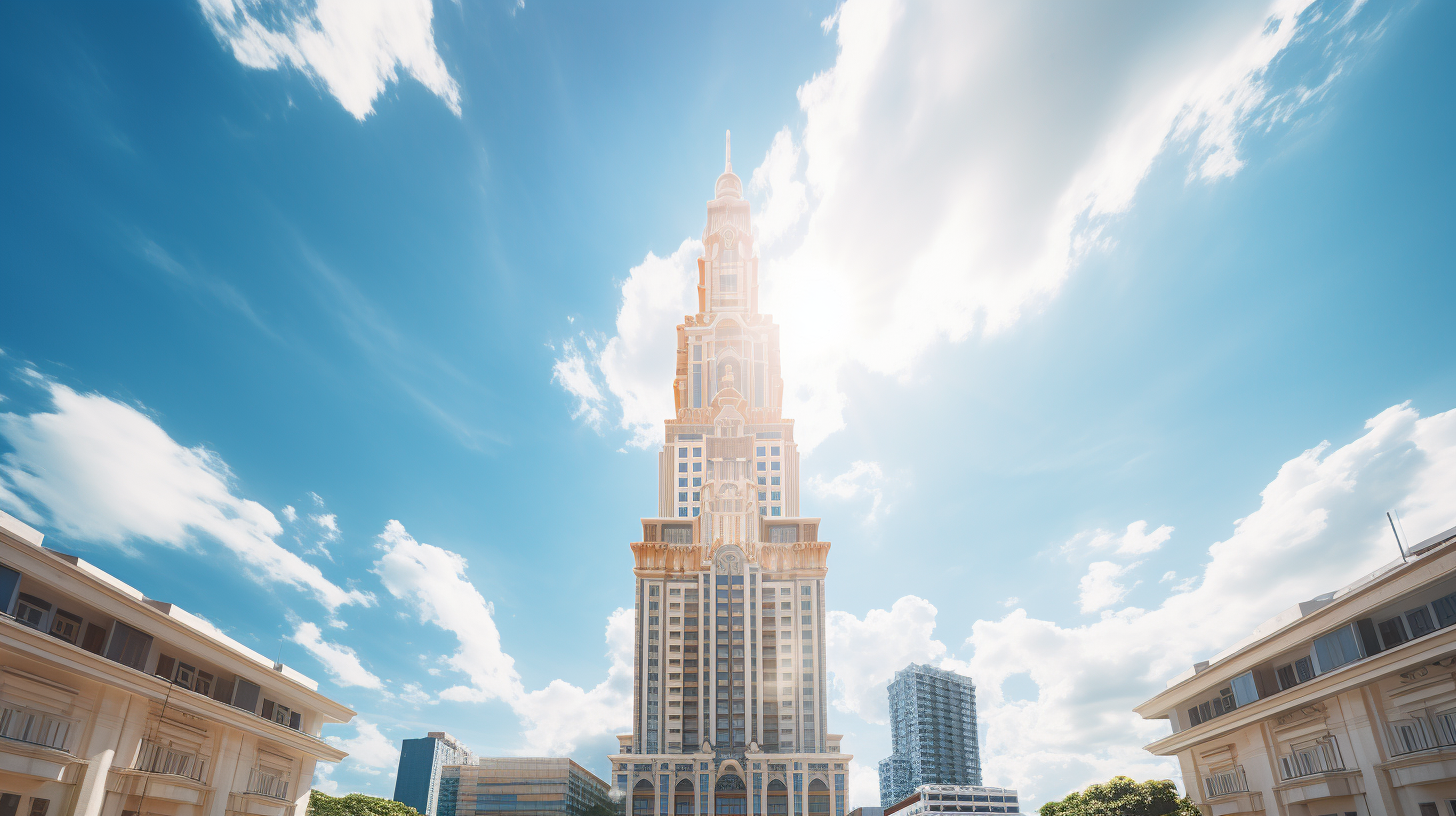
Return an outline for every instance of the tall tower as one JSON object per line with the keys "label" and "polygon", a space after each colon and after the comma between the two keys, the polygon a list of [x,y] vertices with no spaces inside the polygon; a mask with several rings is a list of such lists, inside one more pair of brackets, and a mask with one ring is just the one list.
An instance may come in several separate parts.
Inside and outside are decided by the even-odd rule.
{"label": "tall tower", "polygon": [[891,723],[892,755],[880,762],[879,773],[882,806],[887,807],[898,802],[922,785],[981,786],[982,778],[978,740],[974,682],[970,678],[950,671],[913,663],[896,673],[888,688]]}
{"label": "tall tower", "polygon": [[758,271],[749,206],[731,163],[731,140],[710,202],[698,263],[698,311],[678,325],[674,382],[675,415],[666,421],[659,459],[658,516],[642,519],[642,540],[632,543],[636,597],[633,731],[619,736],[619,753],[612,756],[615,788],[627,793],[632,816],[747,816],[844,816],[849,756],[839,752],[840,735],[828,733],[824,624],[828,542],[819,540],[819,519],[799,516],[798,454],[791,419],[783,419],[778,326],[758,309]]}

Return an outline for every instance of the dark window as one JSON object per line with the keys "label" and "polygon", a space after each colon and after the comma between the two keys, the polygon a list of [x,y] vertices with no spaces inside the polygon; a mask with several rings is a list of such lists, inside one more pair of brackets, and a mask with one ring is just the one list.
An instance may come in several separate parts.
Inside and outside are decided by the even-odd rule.
{"label": "dark window", "polygon": [[242,709],[256,713],[261,687],[242,678],[238,678],[235,684],[231,705]]}
{"label": "dark window", "polygon": [[[49,808],[50,800],[41,798],[32,798],[29,816],[46,816]],[[1423,811],[1422,816],[1426,816]]]}
{"label": "dark window", "polygon": [[149,635],[118,621],[114,623],[110,643],[105,656],[109,659],[139,670],[144,670],[153,638]]}
{"label": "dark window", "polygon": [[1397,616],[1379,624],[1379,632],[1386,648],[1390,648],[1400,644],[1407,640],[1404,626],[1401,618]]}
{"label": "dark window", "polygon": [[[0,612],[10,613],[10,606],[21,578],[21,574],[16,570],[0,565]],[[1,810],[0,816],[7,816]],[[15,813],[12,809],[11,814]]]}
{"label": "dark window", "polygon": [[1406,618],[1413,638],[1417,638],[1437,629],[1426,606],[1406,612]]}
{"label": "dark window", "polygon": [[[20,797],[18,794],[8,793],[4,793],[0,795],[0,816],[16,816],[19,807]],[[5,596],[7,601],[9,596]]]}
{"label": "dark window", "polygon": [[105,645],[106,633],[103,627],[93,624],[88,623],[86,627],[86,632],[81,645],[84,650],[100,655]]}

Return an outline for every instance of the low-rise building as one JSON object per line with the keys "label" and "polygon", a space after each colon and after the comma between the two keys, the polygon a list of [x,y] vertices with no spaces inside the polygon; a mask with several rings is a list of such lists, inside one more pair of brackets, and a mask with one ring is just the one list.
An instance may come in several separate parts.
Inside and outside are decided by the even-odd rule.
{"label": "low-rise building", "polygon": [[0,816],[304,816],[316,761],[338,762],[347,755],[320,738],[322,724],[349,722],[355,712],[319,693],[316,682],[236,642],[205,621],[173,605],[153,599],[77,557],[43,547],[41,533],[0,512],[0,771]]}
{"label": "low-rise building", "polygon": [[918,786],[900,801],[883,808],[881,816],[918,816],[929,813],[1019,814],[1018,791],[1006,788],[965,785],[941,785],[927,784]]}
{"label": "low-rise building", "polygon": [[563,757],[481,757],[474,764],[446,766],[443,770],[437,816],[484,816],[488,814],[511,814],[515,816],[584,816],[596,804],[617,812],[622,806],[611,799],[609,784],[570,759]]}
{"label": "low-rise building", "polygon": [[1227,650],[1170,681],[1165,691],[1135,709],[1146,719],[1168,719],[1174,733],[1147,746],[1153,754],[1178,757],[1186,792],[1207,816],[1277,813],[1282,816],[1456,816],[1456,563],[1456,527],[1414,546],[1406,556],[1342,589],[1293,606]]}

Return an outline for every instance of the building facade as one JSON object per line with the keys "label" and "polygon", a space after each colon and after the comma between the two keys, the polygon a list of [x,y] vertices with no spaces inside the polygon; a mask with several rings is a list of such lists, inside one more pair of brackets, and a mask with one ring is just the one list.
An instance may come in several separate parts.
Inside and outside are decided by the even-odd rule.
{"label": "building facade", "polygon": [[316,761],[336,763],[347,755],[319,738],[322,724],[348,722],[355,713],[319,693],[316,682],[236,642],[200,618],[170,604],[153,599],[77,557],[43,547],[40,533],[0,512],[0,765],[0,816],[304,816]]}
{"label": "building facade", "polygon": [[1167,689],[1135,710],[1146,719],[1168,719],[1174,733],[1146,747],[1154,754],[1178,758],[1185,789],[1206,816],[1249,814],[1299,816],[1456,816],[1456,624],[1456,527],[1417,545],[1400,560],[1342,589],[1299,604],[1262,625],[1241,642],[1169,681]]}
{"label": "building facade", "polygon": [[407,739],[402,741],[393,800],[410,806],[425,816],[437,816],[437,805],[443,768],[448,765],[472,764],[474,758],[468,748],[446,732],[429,732],[425,738]]}
{"label": "building facade", "polygon": [[888,688],[889,710],[891,721],[892,754],[879,764],[881,803],[885,808],[899,802],[923,785],[980,785],[982,781],[976,716],[975,687],[971,678],[938,668],[913,663],[896,673]]}
{"label": "building facade", "polygon": [[596,805],[616,812],[621,808],[611,797],[609,784],[568,758],[503,757],[499,758],[480,758],[473,764],[445,766],[443,775],[438,816],[483,816],[487,814],[511,814],[515,816],[585,816]]}
{"label": "building facade", "polygon": [[924,784],[916,787],[896,802],[882,808],[881,816],[918,816],[928,813],[1019,814],[1018,791],[1011,789],[973,785],[944,785]]}
{"label": "building facade", "polygon": [[731,170],[731,152],[707,208],[703,256],[698,260],[697,311],[677,326],[676,367],[672,373],[676,412],[666,423],[659,461],[658,515],[642,519],[642,539],[630,545],[634,557],[635,631],[633,731],[619,736],[619,753],[611,757],[616,787],[626,793],[633,816],[719,814],[843,816],[849,756],[840,752],[839,735],[828,733],[824,625],[828,543],[819,538],[819,518],[799,516],[798,459],[793,420],[783,418],[778,326],[758,309],[758,268],[749,208],[739,179]]}

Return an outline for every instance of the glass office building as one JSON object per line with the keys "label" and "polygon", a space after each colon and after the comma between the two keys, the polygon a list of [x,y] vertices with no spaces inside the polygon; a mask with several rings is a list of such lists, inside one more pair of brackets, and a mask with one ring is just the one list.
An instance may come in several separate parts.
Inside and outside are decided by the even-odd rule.
{"label": "glass office building", "polygon": [[896,674],[888,689],[891,724],[892,755],[880,762],[879,770],[882,807],[888,807],[899,802],[923,785],[960,785],[979,786],[982,780],[977,729],[974,682],[970,678],[934,667],[912,663]]}
{"label": "glass office building", "polygon": [[514,816],[585,816],[594,805],[602,805],[616,812],[622,807],[611,799],[607,783],[568,758],[503,757],[499,758],[480,758],[475,764],[446,766],[443,770],[438,816],[483,816],[487,814],[510,814]]}
{"label": "glass office building", "polygon": [[438,816],[438,800],[443,768],[448,765],[468,764],[473,761],[473,755],[463,744],[445,732],[429,732],[425,738],[403,740],[401,750],[393,799],[415,809],[424,816]]}

